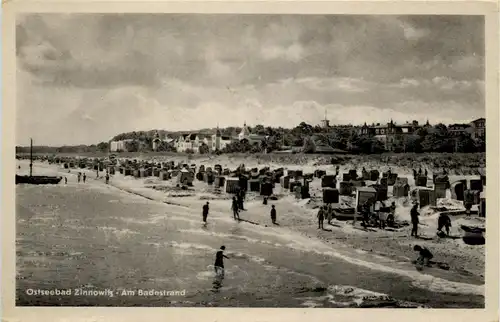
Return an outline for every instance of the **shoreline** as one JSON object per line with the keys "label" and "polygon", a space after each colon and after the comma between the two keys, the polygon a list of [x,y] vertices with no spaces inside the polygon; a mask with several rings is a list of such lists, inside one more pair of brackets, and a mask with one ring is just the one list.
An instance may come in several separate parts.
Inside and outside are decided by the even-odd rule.
{"label": "shoreline", "polygon": [[[408,237],[409,233],[408,227],[396,233],[388,232],[366,232],[345,222],[333,221],[334,226],[329,226],[325,223],[326,230],[320,231],[316,230],[315,210],[305,208],[303,204],[308,204],[302,200],[295,202],[291,196],[287,196],[273,203],[280,209],[289,205],[288,212],[283,213],[278,210],[278,221],[281,227],[271,227],[268,211],[255,199],[246,203],[249,210],[241,212],[241,218],[248,223],[268,228],[273,234],[286,233],[287,230],[298,233],[304,238],[340,248],[336,256],[354,256],[358,260],[372,262],[384,265],[389,265],[395,269],[412,270],[419,275],[409,261],[416,256],[410,246],[416,243],[422,244],[430,248],[435,255],[436,260],[447,262],[451,267],[450,271],[438,270],[433,269],[432,272],[421,272],[424,274],[452,282],[481,286],[484,284],[484,257],[477,246],[471,246],[464,252],[463,246],[450,241],[441,244],[430,241],[416,240]],[[112,177],[110,181],[111,185],[120,190],[138,195],[153,201],[165,203],[173,206],[201,208],[202,204],[211,197],[211,212],[216,211],[227,212],[228,217],[232,217],[228,210],[221,203],[230,202],[226,199],[214,198],[215,196],[202,187],[201,191],[195,191],[193,195],[182,197],[173,197],[167,193],[155,190],[150,187],[155,182],[155,178],[138,179],[126,178],[118,174]],[[49,171],[56,171],[61,174],[65,170],[52,165],[35,162],[35,166],[45,168]],[[475,260],[469,262],[464,259],[472,253],[476,253]],[[204,184],[195,182],[195,189]],[[81,170],[84,172],[96,174],[90,170]],[[460,262],[470,264],[462,266]],[[484,245],[481,250],[484,255]]]}

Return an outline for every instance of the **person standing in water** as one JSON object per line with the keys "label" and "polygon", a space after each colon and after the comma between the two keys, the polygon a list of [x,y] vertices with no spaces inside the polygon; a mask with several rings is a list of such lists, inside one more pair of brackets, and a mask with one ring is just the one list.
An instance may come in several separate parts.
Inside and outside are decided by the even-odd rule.
{"label": "person standing in water", "polygon": [[84,172],[83,177],[83,183],[87,182],[86,181],[86,175]]}
{"label": "person standing in water", "polygon": [[203,221],[205,223],[207,223],[207,218],[209,211],[209,202],[206,202],[205,206],[204,204],[202,209]]}
{"label": "person standing in water", "polygon": [[240,220],[239,215],[239,209],[238,200],[237,202],[236,197],[233,197],[232,201],[232,205],[231,208],[233,212],[233,216],[235,220]]}
{"label": "person standing in water", "polygon": [[275,207],[275,205],[272,205],[272,208],[270,212],[271,218],[273,224],[276,224],[277,214]]}
{"label": "person standing in water", "polygon": [[219,251],[217,251],[214,266],[215,272],[218,277],[223,277],[224,275],[224,265],[223,260],[224,258],[229,259],[228,257],[224,255],[225,246],[221,246]]}

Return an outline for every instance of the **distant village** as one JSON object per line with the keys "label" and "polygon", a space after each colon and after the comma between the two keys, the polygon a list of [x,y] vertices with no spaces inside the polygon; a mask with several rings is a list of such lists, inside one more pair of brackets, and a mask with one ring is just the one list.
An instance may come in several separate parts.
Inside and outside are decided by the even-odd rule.
{"label": "distant village", "polygon": [[[181,153],[211,153],[224,150],[228,145],[242,143],[259,146],[264,145],[269,140],[271,136],[253,133],[245,122],[238,135],[223,135],[218,126],[212,134],[205,134],[193,132],[189,133],[183,133],[174,138],[167,135],[163,137],[156,131],[150,143],[152,151],[163,151],[166,145],[169,151],[175,151]],[[335,125],[331,126],[329,121],[325,118],[318,127],[321,127],[323,133],[328,133],[336,129],[340,129],[379,141],[386,151],[393,151],[398,137],[415,134],[420,129],[427,129],[432,127],[428,120],[424,125],[414,121],[399,124],[392,121],[385,123],[375,123],[356,126],[352,125]],[[465,134],[476,140],[485,138],[485,118],[480,118],[465,124],[453,124],[446,126],[449,135],[457,138]],[[315,153],[342,153],[346,151],[328,145],[318,139],[317,132],[309,137],[315,146]],[[124,139],[122,140],[110,140],[109,145],[109,152],[130,152],[131,143],[137,139]],[[282,143],[276,152],[287,153],[299,152],[303,146],[288,146]]]}

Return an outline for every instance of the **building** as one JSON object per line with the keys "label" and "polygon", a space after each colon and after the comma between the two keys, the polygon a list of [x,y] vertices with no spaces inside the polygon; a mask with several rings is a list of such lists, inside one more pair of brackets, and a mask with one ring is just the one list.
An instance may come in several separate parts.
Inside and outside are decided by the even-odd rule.
{"label": "building", "polygon": [[128,141],[129,142],[135,141],[132,139],[124,139],[126,140],[111,141],[109,147],[110,145],[110,152],[128,152],[127,145]]}
{"label": "building", "polygon": [[162,139],[161,141],[158,131],[156,131],[156,132],[153,139],[152,146],[153,151],[158,151],[161,144]]}
{"label": "building", "polygon": [[258,144],[267,139],[267,137],[265,136],[255,134],[251,133],[245,122],[243,127],[237,138],[240,141],[246,140],[251,144]]}
{"label": "building", "polygon": [[472,138],[476,140],[480,138],[485,139],[486,135],[485,122],[485,118],[480,118],[475,120],[470,123],[471,129],[471,134]]}
{"label": "building", "polygon": [[223,136],[218,126],[217,125],[216,133],[212,135],[211,140],[211,151],[219,151],[223,149],[229,144],[233,141],[231,137],[227,136]]}
{"label": "building", "polygon": [[408,122],[401,124],[397,124],[392,121],[386,124],[380,124],[380,123],[369,125],[365,124],[359,128],[358,133],[361,135],[365,135],[369,136],[374,137],[384,144],[385,149],[391,151],[394,149],[394,144],[398,136],[403,135],[409,135],[415,133],[418,129],[426,127],[430,127],[428,120],[424,126],[420,125],[417,121]]}
{"label": "building", "polygon": [[200,146],[206,145],[210,151],[211,150],[212,144],[212,137],[208,135],[203,135],[196,133],[191,133],[187,134],[181,134],[175,143],[175,145],[177,152],[185,152],[191,149],[195,153],[199,153]]}
{"label": "building", "polygon": [[447,127],[448,131],[449,134],[454,137],[457,137],[463,134],[467,133],[471,133],[471,125],[469,124],[452,124]]}

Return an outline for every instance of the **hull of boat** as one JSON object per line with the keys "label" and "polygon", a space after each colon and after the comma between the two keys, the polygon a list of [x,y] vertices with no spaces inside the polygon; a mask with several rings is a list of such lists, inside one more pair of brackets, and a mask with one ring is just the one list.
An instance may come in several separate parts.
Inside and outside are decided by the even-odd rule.
{"label": "hull of boat", "polygon": [[62,177],[48,176],[24,176],[16,175],[16,184],[33,184],[37,185],[52,184],[59,184],[59,183],[62,179]]}

